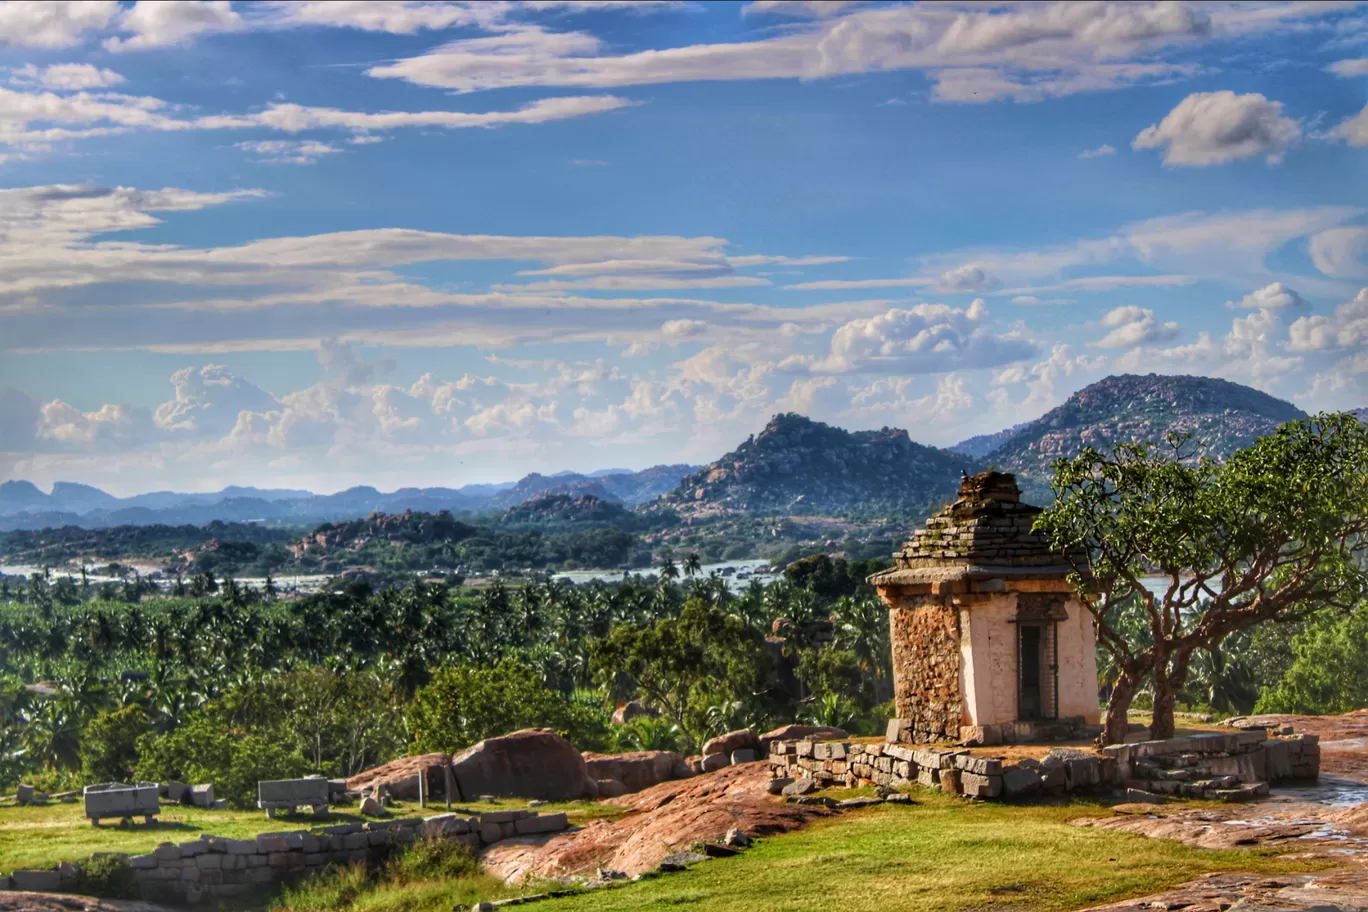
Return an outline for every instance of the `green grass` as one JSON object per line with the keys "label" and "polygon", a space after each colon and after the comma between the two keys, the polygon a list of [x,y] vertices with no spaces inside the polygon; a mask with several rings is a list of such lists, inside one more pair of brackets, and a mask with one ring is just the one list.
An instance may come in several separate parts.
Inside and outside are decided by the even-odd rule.
{"label": "green grass", "polygon": [[[0,874],[26,868],[47,869],[62,861],[82,862],[95,852],[120,852],[132,855],[149,852],[162,842],[184,842],[198,839],[202,833],[238,839],[252,838],[261,833],[308,829],[315,826],[364,821],[362,816],[339,809],[325,818],[299,816],[270,819],[260,810],[204,810],[182,807],[166,808],[159,814],[157,824],[145,826],[138,817],[134,826],[125,829],[109,822],[96,829],[82,815],[81,802],[22,807],[0,807]],[[548,804],[536,809],[540,812],[566,811],[571,822],[579,825],[592,819],[620,815],[621,809],[589,802]],[[521,807],[527,803],[511,799],[506,801],[455,805],[451,812],[472,813]],[[426,816],[448,812],[441,802],[420,810],[415,802],[394,803],[391,808],[396,816]]]}
{"label": "green grass", "polygon": [[816,823],[803,831],[763,840],[738,857],[699,863],[687,871],[538,905],[542,912],[623,912],[681,907],[762,912],[793,910],[900,912],[907,910],[1068,910],[1149,893],[1216,871],[1287,872],[1313,869],[1308,863],[1274,858],[1271,852],[1200,850],[1169,841],[1067,825],[1071,818],[1107,813],[1104,807],[1079,804],[1034,807],[975,802],[923,792],[914,807],[881,806]]}

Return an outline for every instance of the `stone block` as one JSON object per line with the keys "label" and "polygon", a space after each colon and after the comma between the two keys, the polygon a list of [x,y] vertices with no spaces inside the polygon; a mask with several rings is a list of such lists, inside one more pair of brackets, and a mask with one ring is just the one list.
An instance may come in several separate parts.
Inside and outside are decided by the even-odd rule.
{"label": "stone block", "polygon": [[162,788],[166,797],[169,802],[178,804],[183,802],[187,794],[189,787],[187,784],[172,780],[164,784]]}
{"label": "stone block", "polygon": [[211,850],[209,844],[201,840],[183,843],[178,846],[181,858],[193,858],[207,853]]}
{"label": "stone block", "polygon": [[479,815],[479,821],[481,824],[490,823],[495,823],[500,824],[513,822],[526,817],[532,816],[532,812],[525,809],[515,809],[513,810],[490,812]]}
{"label": "stone block", "polygon": [[282,834],[260,834],[255,841],[256,851],[262,853],[284,852],[290,848],[286,837]]}
{"label": "stone block", "polygon": [[731,764],[736,765],[754,762],[760,759],[757,751],[750,748],[744,748],[733,752],[730,756]]}
{"label": "stone block", "polygon": [[25,891],[41,891],[54,892],[61,889],[61,879],[60,874],[56,869],[48,871],[22,870],[13,872],[11,876],[14,882],[16,890]]}
{"label": "stone block", "polygon": [[216,854],[203,854],[195,858],[196,865],[201,871],[222,869],[223,856]]}
{"label": "stone block", "polygon": [[1268,733],[1266,729],[1262,728],[1242,730],[1236,733],[1237,743],[1241,746],[1257,745],[1268,740]]}
{"label": "stone block", "polygon": [[910,748],[894,744],[889,744],[884,747],[884,755],[888,757],[906,762],[914,762],[914,758],[916,751]]}
{"label": "stone block", "polygon": [[144,855],[130,856],[129,863],[132,868],[136,870],[146,870],[155,869],[158,865],[158,860],[154,854],[148,854]]}
{"label": "stone block", "polygon": [[349,852],[365,848],[370,845],[367,833],[352,833],[343,837],[343,848]]}
{"label": "stone block", "polygon": [[191,787],[189,791],[189,801],[192,806],[204,809],[212,809],[215,803],[213,784],[198,784]]}
{"label": "stone block", "polygon": [[919,767],[917,775],[917,781],[920,786],[927,788],[937,788],[940,770],[934,767]]}
{"label": "stone block", "polygon": [[719,753],[706,756],[703,761],[702,768],[704,772],[714,772],[724,768],[731,764],[731,760],[729,755],[724,753]]}
{"label": "stone block", "polygon": [[153,855],[160,861],[170,861],[182,858],[180,847],[172,843],[166,842],[158,845],[153,851]]}
{"label": "stone block", "polygon": [[373,847],[389,845],[392,841],[390,831],[380,830],[367,832],[366,835],[368,841],[368,845]]}
{"label": "stone block", "polygon": [[25,784],[20,784],[17,788],[16,798],[18,805],[27,805],[33,803],[35,794],[35,790],[33,786]]}
{"label": "stone block", "polygon": [[557,813],[524,818],[514,823],[516,835],[525,835],[555,832],[559,832],[567,828],[568,824],[565,813]]}
{"label": "stone block", "polygon": [[83,793],[85,816],[94,820],[106,818],[156,815],[160,810],[160,797],[158,785],[152,784],[143,784],[128,786],[115,783],[85,787]]}
{"label": "stone block", "polygon": [[1032,794],[1040,790],[1042,785],[1040,775],[1033,769],[1017,766],[1004,771],[1002,779],[1003,793],[1010,797],[1020,797]]}
{"label": "stone block", "polygon": [[987,799],[997,798],[1001,795],[1003,787],[1001,775],[984,775],[963,770],[960,774],[961,793],[968,797]]}
{"label": "stone block", "polygon": [[262,808],[288,808],[306,805],[327,805],[330,793],[329,781],[322,778],[304,778],[288,780],[266,780],[258,782],[258,806]]}
{"label": "stone block", "polygon": [[962,774],[961,770],[954,768],[940,770],[939,775],[939,784],[941,791],[952,794],[959,794],[961,791],[961,778]]}
{"label": "stone block", "polygon": [[809,794],[817,790],[817,785],[816,780],[806,777],[796,779],[781,789],[781,794],[787,797],[795,797]]}
{"label": "stone block", "polygon": [[885,738],[887,743],[897,743],[909,740],[911,725],[910,720],[894,718],[889,720],[886,730]]}

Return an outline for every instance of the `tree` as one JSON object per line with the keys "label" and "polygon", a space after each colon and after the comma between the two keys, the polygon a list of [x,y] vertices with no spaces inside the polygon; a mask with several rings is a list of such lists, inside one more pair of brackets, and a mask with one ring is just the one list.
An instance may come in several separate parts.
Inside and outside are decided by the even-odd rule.
{"label": "tree", "polygon": [[686,576],[691,578],[701,572],[701,564],[699,555],[695,552],[688,553],[683,562],[683,571]]}
{"label": "tree", "polygon": [[150,730],[150,725],[141,707],[130,705],[116,711],[98,715],[88,723],[81,737],[80,752],[83,779],[86,784],[109,782],[130,782],[138,762],[137,741]]}
{"label": "tree", "polygon": [[678,567],[673,559],[667,557],[660,562],[660,577],[662,581],[667,580],[674,580],[678,578],[680,574]]}
{"label": "tree", "polygon": [[739,702],[756,712],[764,709],[773,686],[772,660],[761,635],[738,617],[691,599],[676,618],[665,618],[648,625],[619,625],[591,647],[591,665],[596,681],[609,691],[631,690],[645,699],[648,704],[658,708],[684,732],[691,747],[696,747],[709,730],[708,708]]}
{"label": "tree", "polygon": [[1293,663],[1280,682],[1264,691],[1257,704],[1256,711],[1262,713],[1337,714],[1368,706],[1368,605],[1363,605],[1346,618],[1329,612],[1316,616],[1293,641]]}
{"label": "tree", "polygon": [[[1154,676],[1153,738],[1172,737],[1174,705],[1197,649],[1216,650],[1226,636],[1264,622],[1294,620],[1331,605],[1346,610],[1368,594],[1368,576],[1363,563],[1368,527],[1368,429],[1351,416],[1323,414],[1312,419],[1288,423],[1222,463],[1205,457],[1193,458],[1186,437],[1170,436],[1168,450],[1138,443],[1121,444],[1109,455],[1089,447],[1075,457],[1057,462],[1052,486],[1057,499],[1035,524],[1074,565],[1074,579],[1096,620],[1099,642],[1116,669],[1101,744],[1124,741],[1127,709],[1145,677]],[[1117,626],[1128,610],[1142,612],[1148,635],[1140,642]],[[1160,583],[1152,590],[1145,580],[1157,576]]]}

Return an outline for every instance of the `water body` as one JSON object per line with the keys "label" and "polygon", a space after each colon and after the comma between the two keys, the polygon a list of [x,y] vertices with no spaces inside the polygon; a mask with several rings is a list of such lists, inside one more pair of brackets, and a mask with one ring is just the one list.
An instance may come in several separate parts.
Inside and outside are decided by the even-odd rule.
{"label": "water body", "polygon": [[[781,574],[768,572],[769,562],[762,559],[747,560],[727,561],[702,565],[700,575],[705,578],[716,572],[727,581],[728,588],[735,592],[743,591],[753,579],[768,584]],[[624,576],[623,570],[574,570],[555,574],[554,579],[567,581],[578,584],[599,580],[606,582],[619,582]],[[628,571],[629,575],[647,575],[658,574],[659,567]]]}

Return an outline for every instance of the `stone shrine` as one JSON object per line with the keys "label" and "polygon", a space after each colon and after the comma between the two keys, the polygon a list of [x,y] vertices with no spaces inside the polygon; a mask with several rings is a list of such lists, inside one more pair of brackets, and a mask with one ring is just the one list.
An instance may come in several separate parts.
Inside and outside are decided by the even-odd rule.
{"label": "stone shrine", "polygon": [[921,743],[948,741],[983,744],[1072,737],[1100,719],[1093,618],[1068,579],[1074,567],[1031,528],[1041,508],[1021,502],[1020,491],[1012,474],[989,472],[963,478],[956,501],[932,517],[895,556],[896,567],[869,577],[889,609],[897,719],[890,723],[888,740]]}

